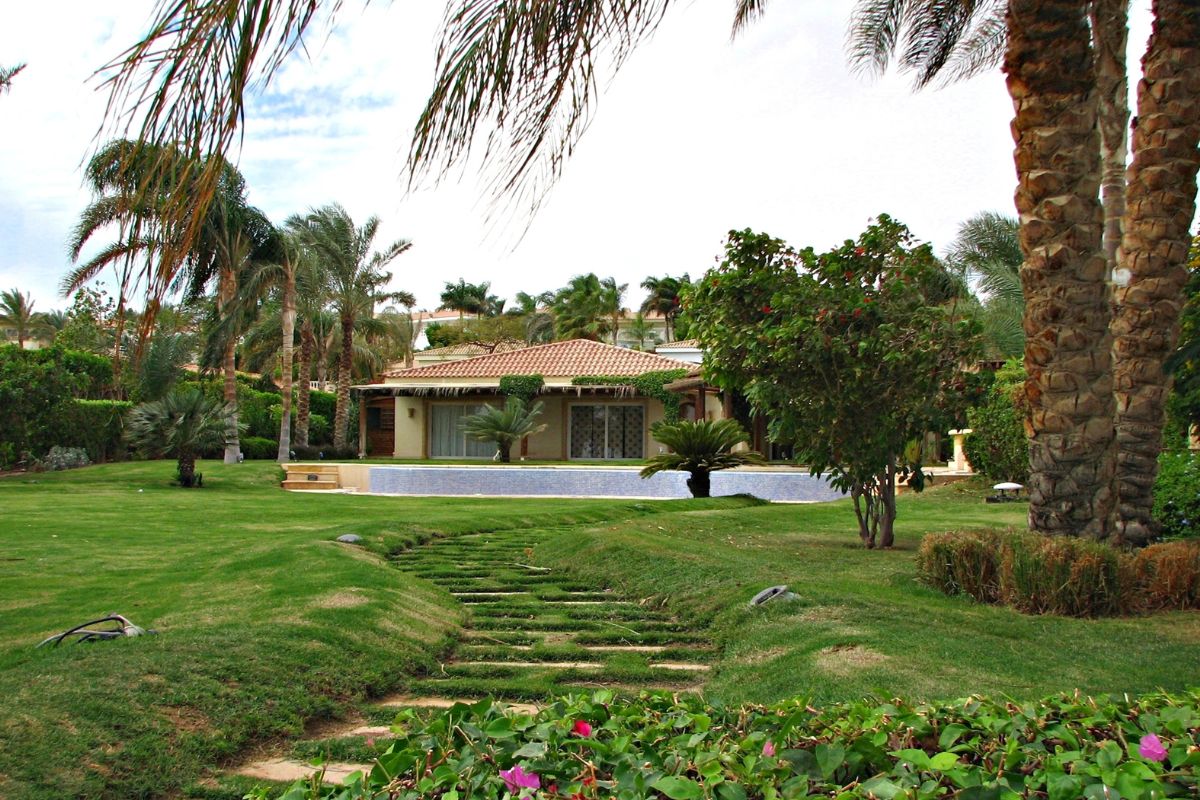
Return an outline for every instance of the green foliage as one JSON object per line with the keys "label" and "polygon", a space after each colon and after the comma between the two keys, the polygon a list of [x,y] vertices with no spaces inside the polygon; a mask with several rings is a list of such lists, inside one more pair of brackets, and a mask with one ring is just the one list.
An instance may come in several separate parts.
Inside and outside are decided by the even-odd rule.
{"label": "green foliage", "polygon": [[130,442],[143,454],[153,458],[172,457],[177,459],[179,484],[185,488],[200,485],[194,470],[195,459],[206,449],[225,445],[233,409],[209,398],[196,388],[177,389],[162,399],[140,404],[130,411],[126,424],[126,434]]}
{"label": "green foliage", "polygon": [[544,379],[542,375],[538,374],[522,375],[515,374],[511,375],[505,375],[500,378],[498,389],[500,393],[512,397],[516,397],[527,403],[531,402],[535,396],[540,393],[544,385]]}
{"label": "green foliage", "polygon": [[664,405],[664,421],[673,422],[679,419],[681,403],[680,395],[665,389],[666,384],[687,376],[688,368],[680,368],[659,371],[650,371],[633,377],[597,375],[578,376],[572,379],[572,385],[583,386],[630,386],[643,396],[657,399]]}
{"label": "green foliage", "polygon": [[128,401],[96,400],[74,400],[66,410],[58,437],[63,443],[83,447],[92,461],[101,462],[125,459],[128,448],[124,438],[124,420],[134,404]]}
{"label": "green foliage", "polygon": [[310,406],[310,414],[314,416],[319,415],[323,417],[328,421],[332,421],[336,412],[336,394],[317,390],[309,390]]}
{"label": "green foliage", "polygon": [[976,361],[980,348],[977,323],[957,313],[954,302],[962,287],[938,262],[928,245],[918,244],[904,226],[883,215],[858,238],[819,256],[811,249],[796,251],[781,240],[747,230],[730,232],[723,261],[695,286],[687,301],[695,321],[693,334],[706,344],[706,377],[725,390],[742,390],[756,411],[769,417],[772,440],[793,442],[799,460],[816,473],[828,472],[832,483],[853,495],[862,541],[873,547],[880,532],[883,546],[890,546],[895,508],[893,490],[895,473],[912,468],[920,487],[920,466],[899,463],[907,442],[918,439],[940,419],[958,414],[967,404],[962,366]]}
{"label": "green foliage", "polygon": [[0,466],[6,466],[23,457],[45,454],[51,446],[81,444],[72,440],[77,434],[69,429],[73,398],[97,397],[109,384],[111,373],[107,360],[90,354],[55,347],[26,351],[7,344],[0,347],[0,441],[8,445],[0,453]]}
{"label": "green foliage", "polygon": [[[240,376],[236,383],[237,411],[239,421],[246,431],[247,435],[268,438],[277,438],[279,431],[279,417],[271,413],[272,407],[280,405],[281,398],[278,392],[260,391],[254,387],[256,379]],[[199,389],[209,401],[224,403],[224,386],[222,380],[214,378],[195,381],[180,381],[177,386],[178,390]],[[333,394],[313,392],[314,398],[318,394],[331,398]]]}
{"label": "green foliage", "polygon": [[[619,798],[664,797],[679,800],[808,797],[869,798],[1000,797],[1099,798],[1141,798],[1194,795],[1200,770],[1200,692],[1103,699],[1066,694],[1019,706],[977,697],[939,704],[867,700],[814,709],[803,696],[771,707],[714,706],[695,696],[644,693],[633,700],[618,700],[609,690],[564,698],[534,716],[510,713],[491,700],[459,705],[425,719],[407,710],[396,720],[397,739],[367,776],[344,787],[321,786],[319,781],[299,781],[283,794],[261,789],[252,798],[360,800],[387,796],[402,800],[422,798]],[[515,767],[537,777],[540,789],[509,793],[503,777]],[[1161,762],[1139,754],[1139,741],[1153,733],[1168,753]],[[577,721],[591,726],[587,737],[575,732]]]}
{"label": "green foliage", "polygon": [[1047,537],[1025,532],[971,531],[927,535],[922,540],[916,561],[919,580],[950,595],[963,594],[981,602],[1005,604],[1026,613],[1086,617],[1125,615],[1164,608],[1187,609],[1200,607],[1200,547],[1183,541],[1131,554],[1100,542],[1072,537]]}
{"label": "green foliage", "polygon": [[688,486],[694,497],[710,497],[710,472],[751,464],[765,464],[761,455],[754,451],[732,452],[732,448],[748,441],[748,435],[735,419],[723,419],[717,421],[701,420],[695,421],[657,422],[650,428],[653,437],[673,451],[652,457],[639,473],[643,479],[665,470],[681,470],[689,473]]}
{"label": "green foliage", "polygon": [[1027,482],[1029,470],[1028,443],[1024,426],[1025,407],[1023,401],[1024,370],[1019,361],[1013,360],[997,373],[995,381],[987,392],[982,403],[967,410],[968,427],[973,431],[963,442],[967,458],[976,471],[995,481],[1014,481],[1023,484]]}
{"label": "green foliage", "polygon": [[114,305],[112,301],[102,289],[84,288],[80,289],[74,294],[71,305],[66,314],[66,324],[55,336],[55,343],[67,349],[107,355],[111,354],[113,343],[113,335],[105,323],[113,318]]}
{"label": "green foliage", "polygon": [[461,330],[458,326],[435,322],[430,322],[423,327],[425,335],[431,349],[446,347],[460,342]]}
{"label": "green foliage", "polygon": [[1190,452],[1162,453],[1159,458],[1159,472],[1155,483],[1153,517],[1162,526],[1162,535],[1167,538],[1196,538],[1200,522],[1200,455]]}
{"label": "green foliage", "polygon": [[270,438],[254,436],[247,436],[239,438],[239,443],[242,454],[245,459],[266,460],[275,460],[278,455],[279,441]]}
{"label": "green foliage", "polygon": [[460,424],[466,435],[480,441],[496,442],[499,459],[502,463],[509,463],[511,459],[511,448],[514,443],[545,430],[546,424],[537,424],[536,420],[542,413],[543,405],[540,401],[529,406],[518,396],[509,396],[503,409],[487,406],[478,413],[465,417]]}

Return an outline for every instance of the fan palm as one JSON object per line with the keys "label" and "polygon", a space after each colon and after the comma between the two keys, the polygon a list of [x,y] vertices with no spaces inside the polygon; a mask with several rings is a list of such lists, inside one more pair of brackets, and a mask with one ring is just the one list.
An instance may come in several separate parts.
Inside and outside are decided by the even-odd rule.
{"label": "fan palm", "polygon": [[30,299],[30,295],[15,288],[0,293],[0,327],[6,334],[15,338],[19,347],[23,349],[27,340],[53,332],[51,328],[34,309],[34,302]]}
{"label": "fan palm", "polygon": [[496,442],[498,455],[500,463],[511,463],[511,446],[529,436],[542,432],[548,425],[536,423],[543,410],[543,404],[538,400],[528,407],[520,397],[509,396],[503,408],[489,406],[477,413],[463,418],[460,424],[464,433],[469,437],[481,441]]}
{"label": "fan palm", "polygon": [[761,455],[753,451],[734,452],[733,448],[748,441],[748,434],[735,419],[723,419],[714,421],[708,420],[666,422],[661,421],[651,426],[651,433],[656,440],[670,448],[671,452],[652,457],[640,472],[641,478],[647,478],[659,472],[669,470],[681,470],[689,473],[687,485],[693,496],[698,498],[711,496],[711,472],[745,465],[766,463]]}
{"label": "fan palm", "polygon": [[233,419],[234,408],[206,398],[200,390],[194,388],[174,392],[161,399],[140,404],[130,411],[126,424],[126,438],[142,453],[152,458],[173,457],[177,460],[178,479],[180,486],[187,488],[200,486],[201,478],[195,471],[195,461],[202,452],[224,444]]}
{"label": "fan palm", "polygon": [[363,310],[373,311],[375,304],[389,296],[380,291],[391,279],[391,273],[383,271],[386,266],[412,246],[409,240],[397,240],[380,251],[370,252],[381,223],[378,217],[372,216],[360,227],[356,227],[348,212],[341,205],[333,204],[313,211],[305,218],[303,240],[310,248],[327,276],[330,299],[338,315],[341,338],[333,444],[337,449],[346,447],[350,397],[349,393],[353,366],[355,325]]}

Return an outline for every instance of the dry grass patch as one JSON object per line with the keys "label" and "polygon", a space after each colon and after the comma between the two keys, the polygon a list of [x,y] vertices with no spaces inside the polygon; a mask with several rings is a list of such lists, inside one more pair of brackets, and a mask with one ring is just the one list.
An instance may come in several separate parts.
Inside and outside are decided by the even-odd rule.
{"label": "dry grass patch", "polygon": [[849,644],[839,644],[822,649],[815,655],[814,662],[816,667],[824,672],[840,675],[850,675],[864,668],[878,665],[887,661],[887,656],[864,646]]}
{"label": "dry grass patch", "polygon": [[357,607],[371,602],[370,598],[362,594],[356,588],[346,591],[340,591],[318,598],[314,603],[314,607],[328,609]]}

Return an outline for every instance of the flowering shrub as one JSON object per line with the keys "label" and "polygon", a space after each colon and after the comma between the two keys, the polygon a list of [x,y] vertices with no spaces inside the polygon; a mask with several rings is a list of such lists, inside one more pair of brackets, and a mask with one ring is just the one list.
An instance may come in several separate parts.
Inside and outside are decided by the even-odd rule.
{"label": "flowering shrub", "polygon": [[[664,798],[672,800],[829,797],[844,798],[1047,798],[1051,800],[1116,797],[1132,800],[1196,795],[1200,750],[1200,690],[1180,695],[1153,694],[1138,698],[1094,699],[1071,694],[1018,705],[974,697],[938,705],[857,702],[816,710],[800,698],[769,707],[708,705],[699,698],[644,694],[632,701],[616,701],[609,691],[560,699],[536,715],[508,713],[490,701],[458,706],[425,720],[403,711],[394,727],[397,738],[368,775],[358,775],[339,788],[301,780],[280,796],[283,800],[389,798],[574,800]],[[247,797],[269,798],[265,790]]]}

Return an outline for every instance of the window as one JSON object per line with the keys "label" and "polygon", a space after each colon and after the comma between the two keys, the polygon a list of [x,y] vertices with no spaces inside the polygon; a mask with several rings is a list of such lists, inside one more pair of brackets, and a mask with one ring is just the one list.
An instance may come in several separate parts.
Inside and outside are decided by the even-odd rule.
{"label": "window", "polygon": [[644,457],[644,408],[640,405],[579,405],[570,405],[569,457],[573,459],[636,459]]}
{"label": "window", "polygon": [[432,405],[431,410],[429,448],[430,458],[490,458],[496,454],[496,445],[491,442],[483,442],[467,438],[460,428],[460,421],[465,417],[477,412],[486,406],[479,404],[446,403]]}

